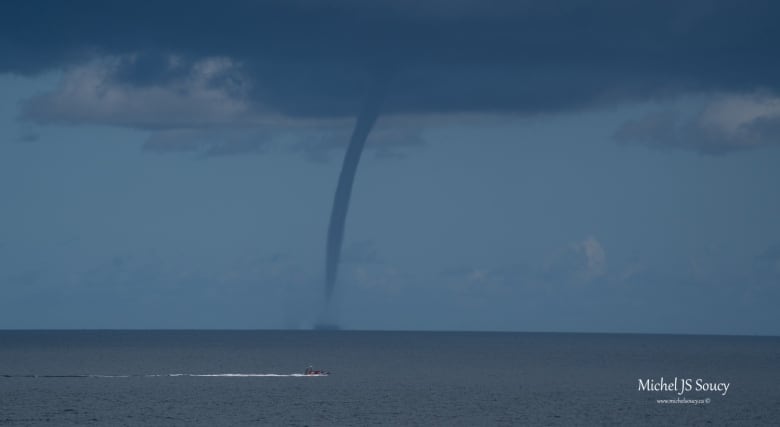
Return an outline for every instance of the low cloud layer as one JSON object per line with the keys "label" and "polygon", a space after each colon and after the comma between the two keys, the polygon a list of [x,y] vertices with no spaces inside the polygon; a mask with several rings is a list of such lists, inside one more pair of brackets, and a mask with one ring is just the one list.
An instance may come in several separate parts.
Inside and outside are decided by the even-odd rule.
{"label": "low cloud layer", "polygon": [[[780,92],[780,61],[774,41],[780,39],[780,3],[769,1],[737,2],[732,0],[660,2],[613,0],[595,3],[573,0],[558,2],[518,1],[396,1],[362,2],[343,0],[324,2],[274,1],[259,2],[229,1],[220,3],[172,1],[156,4],[116,1],[79,0],[71,2],[5,2],[0,7],[0,72],[27,74],[63,69],[61,86],[24,104],[23,116],[38,123],[85,123],[165,130],[251,128],[250,133],[315,125],[319,130],[342,126],[354,117],[376,75],[390,73],[392,77],[382,116],[406,116],[459,113],[527,115],[566,112],[669,99],[692,94],[722,94],[735,100],[761,90],[769,100]],[[669,145],[709,152],[728,152],[736,147],[768,145],[778,126],[772,117],[757,113],[746,127],[733,134],[717,131],[711,136],[709,124],[682,125],[683,130],[666,131],[675,121],[664,115],[644,118],[625,125],[618,136],[653,146]],[[701,142],[690,142],[689,131]],[[244,147],[235,152],[253,151]]]}
{"label": "low cloud layer", "polygon": [[780,146],[780,98],[765,94],[752,94],[750,95],[726,95],[718,96],[706,103],[700,111],[692,116],[686,116],[676,110],[667,110],[650,113],[640,118],[624,123],[615,134],[617,140],[625,144],[638,144],[660,149],[685,149],[692,150],[705,154],[719,154],[767,146]]}
{"label": "low cloud layer", "polygon": [[40,123],[59,123],[76,124],[93,123],[149,129],[172,128],[200,128],[231,125],[240,127],[255,124],[262,119],[248,98],[249,84],[248,79],[242,75],[240,67],[228,58],[206,58],[190,64],[180,64],[175,56],[166,57],[165,70],[181,73],[175,77],[146,84],[131,84],[122,81],[122,74],[129,72],[128,67],[133,67],[137,59],[133,56],[104,58],[69,67],[65,71],[59,85],[55,90],[29,99],[23,106],[23,117]]}

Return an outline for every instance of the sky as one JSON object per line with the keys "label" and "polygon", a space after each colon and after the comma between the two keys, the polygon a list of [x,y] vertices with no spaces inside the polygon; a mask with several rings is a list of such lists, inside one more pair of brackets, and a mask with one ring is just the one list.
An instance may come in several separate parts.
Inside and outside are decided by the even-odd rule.
{"label": "sky", "polygon": [[0,328],[133,328],[304,329],[313,327],[324,309],[325,239],[336,183],[355,120],[376,84],[384,86],[379,115],[357,170],[331,310],[339,326],[348,329],[597,332],[779,335],[780,327],[780,105],[779,4],[772,1],[471,1],[296,1],[146,2],[77,0],[70,2],[2,2],[0,15]]}

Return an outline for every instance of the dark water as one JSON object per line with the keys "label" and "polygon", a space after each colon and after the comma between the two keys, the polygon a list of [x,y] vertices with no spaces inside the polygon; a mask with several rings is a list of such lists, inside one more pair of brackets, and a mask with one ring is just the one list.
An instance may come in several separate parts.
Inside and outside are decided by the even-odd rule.
{"label": "dark water", "polygon": [[[245,425],[665,425],[780,425],[780,338],[752,337],[501,333],[284,331],[0,331],[0,425],[192,426]],[[676,392],[637,391],[639,379],[663,377],[667,380],[676,377],[730,383],[728,393],[687,391],[682,398],[693,400],[709,399],[708,403],[657,403],[657,399],[676,399]],[[310,364],[333,372],[329,377],[191,376],[205,374],[297,374]]]}

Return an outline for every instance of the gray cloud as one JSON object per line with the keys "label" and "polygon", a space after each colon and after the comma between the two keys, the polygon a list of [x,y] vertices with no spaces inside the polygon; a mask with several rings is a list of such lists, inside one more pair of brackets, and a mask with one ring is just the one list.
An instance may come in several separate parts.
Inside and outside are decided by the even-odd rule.
{"label": "gray cloud", "polygon": [[706,154],[718,154],[767,146],[780,145],[780,98],[764,94],[736,95],[721,95],[711,100],[695,115],[688,117],[675,110],[667,110],[650,113],[640,118],[626,122],[615,132],[615,139],[624,144],[638,144],[661,149],[671,148],[691,150]]}
{"label": "gray cloud", "polygon": [[517,263],[505,265],[463,265],[442,270],[439,275],[453,292],[464,294],[487,296],[491,294],[534,296],[548,296],[563,291],[568,294],[577,290],[592,289],[616,286],[626,278],[625,270],[610,272],[607,267],[607,256],[604,248],[597,238],[590,236],[580,240],[571,242],[547,254],[544,261],[529,263],[518,260]]}
{"label": "gray cloud", "polygon": [[[192,62],[176,56],[155,55],[153,59],[144,59],[145,55],[128,55],[117,57],[107,57],[67,67],[58,88],[27,100],[23,105],[23,118],[41,124],[53,123],[82,124],[94,123],[143,129],[153,131],[142,148],[155,153],[191,152],[212,156],[279,151],[303,152],[309,159],[319,161],[327,159],[331,151],[345,149],[352,122],[351,118],[288,118],[250,98],[252,83],[242,65],[225,57],[211,57]],[[408,148],[423,145],[419,125],[406,119],[400,127],[397,120],[385,124],[374,132],[368,146],[383,158],[402,157]],[[122,80],[141,73],[149,68],[154,69],[155,77],[137,77],[132,84]]]}
{"label": "gray cloud", "polygon": [[166,77],[154,82],[144,81],[131,83],[122,80],[122,73],[132,73],[135,62],[135,55],[119,57],[107,57],[68,67],[64,73],[58,88],[27,100],[23,106],[23,118],[40,123],[63,123],[74,124],[93,123],[149,129],[184,128],[200,128],[226,126],[246,126],[260,124],[263,117],[261,108],[252,105],[248,97],[248,79],[242,75],[241,66],[230,59],[222,57],[205,58],[187,65],[179,65],[180,60],[175,56],[166,57],[164,67],[187,69],[177,71],[176,77]]}
{"label": "gray cloud", "polygon": [[571,243],[566,247],[561,249],[549,259],[542,276],[547,280],[556,281],[563,281],[571,283],[588,283],[607,274],[607,259],[605,251],[599,240],[591,235],[581,241]]}
{"label": "gray cloud", "polygon": [[[324,162],[332,159],[334,154],[341,156],[348,140],[349,129],[345,127],[325,126],[321,128],[308,128],[292,129],[281,127],[248,126],[235,128],[226,127],[208,128],[179,128],[158,130],[153,132],[144,143],[142,148],[146,151],[159,154],[174,153],[190,153],[205,157],[213,157],[246,154],[260,154],[272,152],[283,152],[300,153],[313,162]],[[366,150],[373,151],[376,158],[386,159],[403,158],[412,150],[421,148],[425,142],[419,129],[404,129],[395,126],[376,129],[367,143]]]}
{"label": "gray cloud", "polygon": [[[373,150],[377,158],[403,158],[411,150],[419,148],[425,144],[422,134],[422,130],[413,125],[403,127],[395,123],[380,125],[372,131],[370,138],[366,141],[366,150]],[[345,127],[339,128],[329,128],[312,132],[308,132],[297,138],[288,148],[296,152],[304,153],[309,160],[318,161],[328,160],[333,152],[337,152],[341,156],[349,140],[349,129]]]}

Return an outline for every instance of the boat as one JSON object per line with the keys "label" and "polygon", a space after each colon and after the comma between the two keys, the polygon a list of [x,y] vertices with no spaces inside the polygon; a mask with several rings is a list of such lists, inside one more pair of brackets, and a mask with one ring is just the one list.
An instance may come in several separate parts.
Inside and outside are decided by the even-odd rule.
{"label": "boat", "polygon": [[311,366],[310,366],[305,369],[304,374],[304,375],[309,376],[328,376],[330,373],[328,371],[320,370],[316,370]]}

